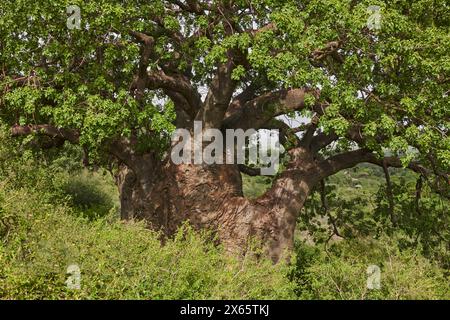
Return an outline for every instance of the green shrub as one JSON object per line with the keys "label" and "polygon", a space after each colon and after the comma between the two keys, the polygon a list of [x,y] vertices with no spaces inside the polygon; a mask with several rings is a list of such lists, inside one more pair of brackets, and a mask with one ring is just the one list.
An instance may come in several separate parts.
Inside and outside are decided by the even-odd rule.
{"label": "green shrub", "polygon": [[88,218],[91,220],[106,216],[110,211],[114,211],[118,214],[120,204],[118,200],[119,196],[117,189],[110,174],[106,172],[101,173],[101,170],[94,172],[84,169],[70,174],[66,172],[59,172],[53,179],[53,188],[58,191],[60,200],[66,200],[69,205],[80,215]]}
{"label": "green shrub", "polygon": [[[305,244],[297,244],[297,269],[291,276],[299,285],[297,292],[300,299],[442,299],[450,299],[450,279],[437,264],[432,262],[421,255],[420,248],[400,250],[398,245],[399,241],[396,237],[390,238],[384,237],[378,240],[372,239],[362,239],[336,242],[326,251],[321,251],[316,247],[312,247]],[[367,270],[369,265],[375,265],[379,267],[381,272],[380,283],[380,289],[367,289],[367,282],[368,277]]]}
{"label": "green shrub", "polygon": [[[39,194],[23,190],[9,191],[0,189],[2,196],[0,215],[2,240],[0,248],[0,297],[4,299],[210,299],[269,299],[294,298],[293,285],[286,277],[288,269],[284,264],[274,266],[268,261],[256,261],[250,257],[239,260],[227,254],[219,247],[213,245],[208,234],[197,234],[187,226],[181,229],[174,239],[168,240],[162,247],[158,234],[145,228],[142,223],[134,222],[123,223],[114,218],[115,213],[93,221],[74,215],[70,207],[42,202]],[[77,264],[81,271],[81,290],[68,289],[65,283],[67,278],[66,271],[69,264]]]}

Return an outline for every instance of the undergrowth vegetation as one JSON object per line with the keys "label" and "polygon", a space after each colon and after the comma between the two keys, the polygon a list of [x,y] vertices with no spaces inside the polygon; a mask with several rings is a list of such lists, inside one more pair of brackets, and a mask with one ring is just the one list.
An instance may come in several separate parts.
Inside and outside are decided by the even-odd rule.
{"label": "undergrowth vegetation", "polygon": [[[309,238],[297,237],[294,254],[289,263],[274,264],[251,253],[243,257],[234,257],[212,242],[213,234],[195,232],[186,223],[173,238],[161,242],[161,235],[148,229],[142,221],[120,221],[118,197],[112,176],[108,171],[81,168],[81,151],[67,144],[57,156],[50,151],[23,151],[21,142],[10,140],[6,132],[2,130],[0,138],[0,299],[425,299],[450,299],[449,273],[444,254],[438,254],[418,241],[411,246],[411,232],[401,229],[394,231],[382,228],[379,221],[369,214],[377,211],[376,198],[370,206],[353,197],[344,199],[356,203],[355,216],[359,211],[370,222],[365,229],[351,223],[352,215],[340,216],[341,212],[350,212],[347,207],[334,206],[332,201],[343,203],[341,194],[335,194],[330,203],[330,211],[323,215],[322,224],[313,223],[311,213],[317,199],[313,197],[299,222],[299,230],[309,233]],[[251,197],[263,192],[270,181],[245,179],[246,194]],[[81,270],[80,289],[68,289],[66,282],[69,276],[67,267],[76,264]],[[380,269],[380,289],[367,289],[368,265],[377,265]],[[336,220],[345,237],[329,241],[327,220],[330,216]],[[370,176],[364,174],[362,184],[370,186]],[[374,190],[382,186],[374,181]]]}
{"label": "undergrowth vegetation", "polygon": [[[224,253],[222,249],[213,245],[208,234],[197,234],[187,226],[179,231],[177,235],[162,246],[158,234],[145,228],[144,223],[134,222],[121,223],[113,214],[91,221],[87,218],[74,215],[74,211],[70,207],[42,202],[38,194],[23,190],[7,192],[2,191],[3,199],[1,203],[2,243],[0,250],[0,297],[8,299],[59,299],[63,298],[116,299],[234,299],[294,298],[293,285],[286,277],[288,267],[281,265],[274,266],[268,261],[257,261],[253,258],[238,259]],[[66,274],[67,266],[77,264],[81,272],[81,290],[68,290],[65,281],[69,278]]]}

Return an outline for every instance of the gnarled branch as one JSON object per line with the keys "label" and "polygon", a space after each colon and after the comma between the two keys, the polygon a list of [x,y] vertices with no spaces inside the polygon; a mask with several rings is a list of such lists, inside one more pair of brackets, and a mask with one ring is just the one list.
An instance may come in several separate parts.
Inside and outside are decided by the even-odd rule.
{"label": "gnarled branch", "polygon": [[79,144],[79,133],[77,130],[69,129],[59,128],[55,126],[47,124],[42,124],[40,125],[23,125],[25,126],[16,125],[11,128],[11,134],[13,137],[24,136],[32,134],[44,135],[52,138],[66,140],[74,144]]}
{"label": "gnarled branch", "polygon": [[245,130],[251,128],[258,129],[277,116],[290,112],[303,109],[305,106],[305,96],[309,91],[306,89],[285,89],[279,91],[266,93],[245,103],[241,108],[234,111],[225,119],[223,124],[227,128],[241,128]]}

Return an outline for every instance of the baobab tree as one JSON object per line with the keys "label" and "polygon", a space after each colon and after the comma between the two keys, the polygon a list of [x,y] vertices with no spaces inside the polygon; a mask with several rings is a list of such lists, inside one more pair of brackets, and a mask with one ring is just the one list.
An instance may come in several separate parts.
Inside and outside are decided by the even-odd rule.
{"label": "baobab tree", "polygon": [[[389,178],[389,166],[417,172],[440,194],[448,197],[448,170],[450,166],[449,112],[450,26],[449,6],[445,0],[395,1],[279,1],[275,0],[235,1],[144,0],[122,1],[3,0],[0,5],[0,118],[11,126],[12,135],[20,138],[32,134],[42,147],[59,147],[66,141],[81,145],[85,151],[86,162],[114,167],[120,194],[122,219],[145,219],[151,227],[170,235],[186,220],[199,229],[212,229],[228,249],[242,252],[252,237],[259,239],[274,262],[292,246],[297,218],[312,189],[333,174],[365,162],[382,166]],[[192,129],[196,120],[205,129],[277,129],[285,151],[280,168],[268,190],[258,198],[250,200],[243,196],[241,173],[260,174],[259,169],[241,164],[174,164],[170,156],[172,131],[177,128]],[[287,125],[286,118],[308,119],[307,123],[297,126]],[[372,5],[379,5],[375,21],[368,8]]]}

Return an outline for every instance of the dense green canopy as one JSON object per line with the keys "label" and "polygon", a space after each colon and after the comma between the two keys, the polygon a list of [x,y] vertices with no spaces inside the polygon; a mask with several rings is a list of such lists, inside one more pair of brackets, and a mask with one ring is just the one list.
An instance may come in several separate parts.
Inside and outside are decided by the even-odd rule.
{"label": "dense green canopy", "polygon": [[[450,8],[446,1],[344,1],[338,0],[316,1],[116,1],[4,0],[0,5],[0,117],[15,128],[14,134],[40,132],[83,145],[86,150],[104,150],[104,146],[122,137],[136,136],[140,150],[165,150],[170,132],[176,127],[187,126],[186,114],[192,118],[198,110],[198,106],[203,106],[206,117],[213,112],[207,108],[215,78],[221,75],[223,65],[232,83],[231,89],[223,87],[224,95],[235,97],[229,107],[258,96],[271,98],[270,94],[301,87],[305,92],[303,108],[278,108],[266,103],[264,111],[269,113],[269,119],[284,113],[292,117],[318,115],[318,126],[324,139],[318,146],[325,146],[334,140],[333,151],[352,148],[355,143],[380,153],[387,149],[399,155],[403,165],[418,161],[438,175],[448,173],[450,165],[450,140],[448,136],[450,109],[448,96],[450,67],[449,48]],[[378,6],[381,20],[378,28],[368,28],[371,4]],[[80,28],[68,28],[74,13],[66,10],[69,5],[79,6],[81,15]],[[250,121],[257,129],[270,126],[268,122]]]}

